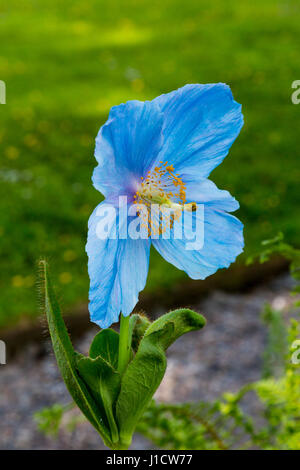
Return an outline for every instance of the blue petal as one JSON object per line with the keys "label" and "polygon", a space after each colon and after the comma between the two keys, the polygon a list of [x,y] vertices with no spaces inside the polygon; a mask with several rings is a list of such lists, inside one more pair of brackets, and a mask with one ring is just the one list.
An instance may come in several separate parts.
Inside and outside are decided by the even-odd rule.
{"label": "blue petal", "polygon": [[185,86],[168,94],[162,95],[153,100],[162,110],[164,114],[164,144],[159,156],[159,160],[167,161],[173,164],[177,173],[179,172],[184,182],[191,181],[195,179],[206,178],[215,167],[220,164],[227,154],[233,142],[238,135],[243,124],[243,117],[241,111],[241,105],[234,101],[230,88],[224,83],[203,85],[197,84]]}
{"label": "blue petal", "polygon": [[[185,237],[181,239],[172,238],[168,240],[152,240],[153,245],[162,256],[169,262],[179,269],[183,270],[193,279],[204,279],[208,276],[214,273],[220,268],[228,267],[243,250],[244,243],[243,238],[243,224],[235,217],[225,212],[217,210],[209,205],[205,205],[204,210],[204,244],[202,248],[197,250],[191,250],[187,249],[187,244],[196,240],[194,239]],[[187,236],[191,237],[193,227],[191,224],[187,224],[188,232]],[[199,218],[198,213],[193,213],[193,225],[195,225],[195,218]],[[180,220],[173,225],[179,224]],[[200,224],[202,220],[198,220]]]}
{"label": "blue petal", "polygon": [[108,205],[105,202],[100,204],[94,211],[89,219],[88,238],[86,249],[89,258],[88,263],[88,269],[90,278],[89,309],[92,321],[96,323],[102,328],[107,328],[113,323],[118,321],[121,310],[124,316],[128,316],[134,308],[138,300],[138,295],[140,291],[144,289],[148,272],[149,262],[150,244],[150,240],[114,239],[100,239],[97,234],[100,227],[103,227],[104,220],[108,228],[107,232],[111,234],[115,231],[118,235],[119,220],[115,217],[113,212],[104,219],[99,217],[99,210]]}
{"label": "blue petal", "polygon": [[162,138],[163,115],[158,105],[152,102],[129,101],[125,104],[113,107],[110,112],[108,121],[101,128],[96,139],[95,156],[99,164],[94,170],[93,179],[94,186],[104,195],[107,197],[118,195],[130,194],[135,192],[140,181],[141,176],[144,176],[153,164],[162,146],[163,136]]}
{"label": "blue petal", "polygon": [[227,191],[218,189],[216,185],[208,179],[194,183],[187,183],[186,188],[186,198],[188,202],[205,203],[206,207],[214,207],[220,210],[230,212],[237,210],[239,208],[239,204],[237,200]]}

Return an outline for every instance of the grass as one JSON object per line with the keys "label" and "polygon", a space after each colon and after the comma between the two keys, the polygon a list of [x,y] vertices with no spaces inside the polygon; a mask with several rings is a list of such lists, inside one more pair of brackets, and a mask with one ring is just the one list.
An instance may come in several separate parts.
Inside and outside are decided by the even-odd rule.
{"label": "grass", "polygon": [[[156,0],[66,1],[51,0],[37,1],[11,0],[8,7],[0,6],[0,79],[7,83],[7,104],[0,107],[0,133],[1,155],[0,184],[0,238],[1,260],[0,283],[0,327],[33,318],[37,314],[35,288],[35,261],[43,254],[50,260],[65,308],[88,299],[88,280],[84,247],[89,214],[101,199],[91,184],[91,176],[95,162],[93,157],[94,139],[111,106],[133,98],[145,100],[188,83],[227,82],[231,86],[236,100],[242,103],[245,117],[244,129],[224,163],[212,173],[212,179],[222,188],[228,189],[242,203],[238,215],[244,223],[247,251],[251,252],[261,240],[283,230],[288,241],[299,245],[299,139],[300,107],[291,103],[291,82],[300,78],[298,50],[300,7],[297,1],[253,0],[249,3],[232,0],[209,2],[201,0]],[[167,286],[185,276],[153,253],[147,289],[153,291],[162,284]]]}

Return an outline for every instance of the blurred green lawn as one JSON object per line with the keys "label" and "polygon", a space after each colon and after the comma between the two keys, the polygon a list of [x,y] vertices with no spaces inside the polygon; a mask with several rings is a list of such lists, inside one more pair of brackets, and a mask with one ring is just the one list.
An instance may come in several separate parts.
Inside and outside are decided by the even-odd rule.
{"label": "blurred green lawn", "polygon": [[[134,98],[144,100],[177,88],[187,83],[225,82],[231,85],[236,100],[243,104],[246,125],[224,163],[212,173],[212,179],[222,188],[229,189],[242,205],[237,214],[245,224],[247,253],[258,247],[259,241],[283,230],[288,240],[299,244],[299,140],[300,106],[291,105],[291,81],[300,79],[299,56],[300,7],[297,1],[253,0],[249,1],[229,0],[211,2],[200,0],[132,0],[88,1],[68,0],[10,0],[8,9],[0,8],[0,79],[7,83],[7,104],[0,106],[1,169],[0,174],[0,241],[1,245],[0,298],[0,327],[37,315],[35,288],[35,262],[41,254],[48,256],[65,308],[88,299],[87,261],[84,249],[89,214],[100,200],[100,194],[92,187],[91,177],[95,162],[93,157],[94,139],[111,106]],[[186,276],[155,255],[151,258],[151,269],[147,289],[153,291],[159,286],[165,286]]]}

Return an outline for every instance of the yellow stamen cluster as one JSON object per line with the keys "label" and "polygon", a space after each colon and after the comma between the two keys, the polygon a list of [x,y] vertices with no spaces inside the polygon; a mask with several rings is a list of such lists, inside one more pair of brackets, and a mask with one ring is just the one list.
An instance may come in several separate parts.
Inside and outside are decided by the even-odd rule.
{"label": "yellow stamen cluster", "polygon": [[[145,211],[138,212],[142,220],[141,226],[148,228],[148,236],[155,235],[160,235],[166,231],[168,227],[171,229],[174,225],[174,221],[179,219],[184,205],[186,209],[192,211],[196,210],[196,203],[186,204],[186,187],[178,174],[175,174],[173,165],[168,165],[168,162],[160,162],[161,166],[156,166],[153,170],[148,172],[146,178],[141,177],[141,183],[139,188],[134,197],[134,202],[147,208],[147,217],[145,217]],[[159,215],[153,219],[150,215],[151,205],[159,205]]]}

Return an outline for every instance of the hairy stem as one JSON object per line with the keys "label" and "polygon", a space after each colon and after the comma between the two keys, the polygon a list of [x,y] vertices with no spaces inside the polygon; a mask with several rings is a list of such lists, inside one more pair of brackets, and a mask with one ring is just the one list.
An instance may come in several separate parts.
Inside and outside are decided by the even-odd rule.
{"label": "hairy stem", "polygon": [[120,326],[119,350],[118,365],[118,370],[121,375],[123,374],[126,368],[130,358],[131,336],[129,330],[129,316],[125,317],[121,313]]}

